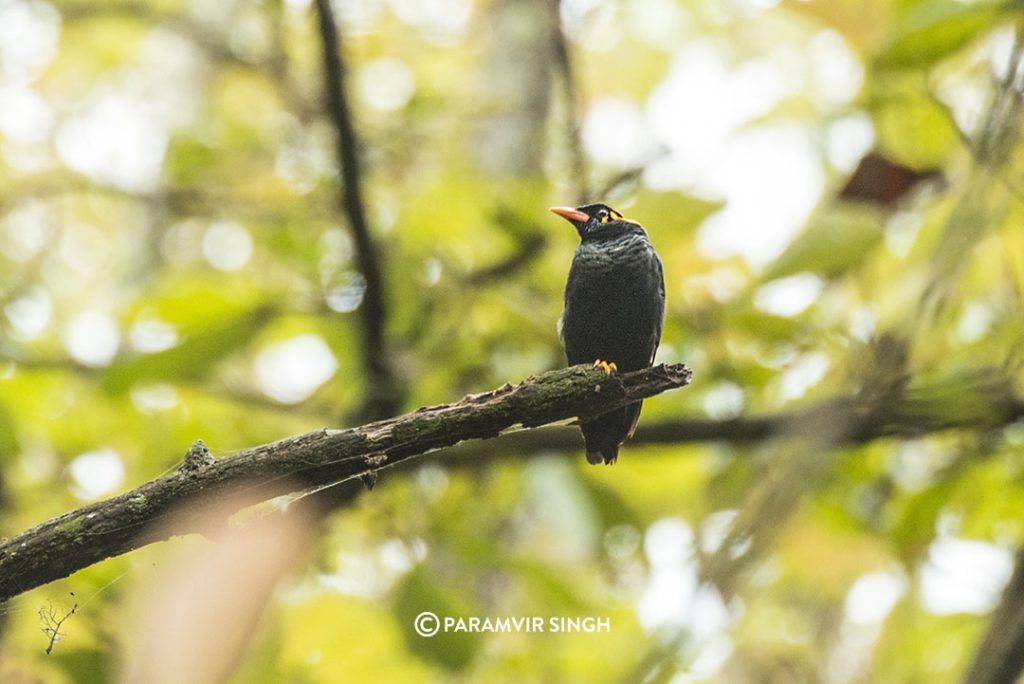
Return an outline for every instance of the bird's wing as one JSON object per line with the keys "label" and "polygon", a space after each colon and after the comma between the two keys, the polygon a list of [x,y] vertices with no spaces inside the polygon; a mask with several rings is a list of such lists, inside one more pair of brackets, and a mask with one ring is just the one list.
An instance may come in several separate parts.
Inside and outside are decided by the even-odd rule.
{"label": "bird's wing", "polygon": [[663,267],[660,259],[656,253],[653,256],[656,267],[659,285],[660,309],[652,336],[652,346],[650,360],[652,366],[659,346],[662,333],[665,304],[666,298]]}
{"label": "bird's wing", "polygon": [[[642,406],[642,401],[627,407],[625,418],[630,421],[625,436],[623,440],[632,438],[637,428]],[[630,412],[633,415],[630,417]]]}

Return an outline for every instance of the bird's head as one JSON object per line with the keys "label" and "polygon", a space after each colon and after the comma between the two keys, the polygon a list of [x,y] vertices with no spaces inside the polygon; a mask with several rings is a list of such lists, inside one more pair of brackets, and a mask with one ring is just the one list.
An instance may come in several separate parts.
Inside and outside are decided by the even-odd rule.
{"label": "bird's head", "polygon": [[638,222],[624,217],[621,213],[602,203],[595,203],[576,208],[562,207],[551,207],[550,211],[564,218],[573,224],[583,241],[594,239],[606,239],[637,232],[643,232],[642,228]]}

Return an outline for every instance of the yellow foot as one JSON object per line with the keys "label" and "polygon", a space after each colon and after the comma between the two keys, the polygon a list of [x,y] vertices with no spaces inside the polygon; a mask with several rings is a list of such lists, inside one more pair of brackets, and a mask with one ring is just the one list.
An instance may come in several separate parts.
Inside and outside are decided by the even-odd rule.
{"label": "yellow foot", "polygon": [[614,372],[617,372],[617,365],[613,362],[606,362],[599,359],[594,362],[593,367],[596,369],[600,369],[604,371],[606,375],[610,375]]}

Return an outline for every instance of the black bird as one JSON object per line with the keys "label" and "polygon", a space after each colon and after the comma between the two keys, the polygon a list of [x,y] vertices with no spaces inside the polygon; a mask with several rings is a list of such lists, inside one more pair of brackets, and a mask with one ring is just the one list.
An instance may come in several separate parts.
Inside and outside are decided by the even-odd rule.
{"label": "black bird", "polygon": [[[555,207],[550,210],[572,223],[580,235],[581,243],[575,253],[566,284],[560,333],[570,365],[590,363],[608,373],[634,371],[651,366],[661,338],[665,300],[664,278],[662,264],[641,225],[604,204],[596,203],[577,208]],[[621,443],[635,432],[641,408],[639,401],[581,424],[588,463],[615,463]]]}

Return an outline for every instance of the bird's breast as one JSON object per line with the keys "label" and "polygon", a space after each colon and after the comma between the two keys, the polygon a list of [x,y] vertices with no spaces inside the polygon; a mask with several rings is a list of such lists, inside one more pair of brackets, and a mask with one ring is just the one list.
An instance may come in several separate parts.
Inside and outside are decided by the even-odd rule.
{"label": "bird's breast", "polygon": [[648,241],[641,236],[609,243],[584,243],[577,249],[566,286],[562,336],[570,362],[577,363],[599,359],[615,361],[623,371],[648,365],[657,343],[664,303],[661,293],[661,271],[656,254]]}

